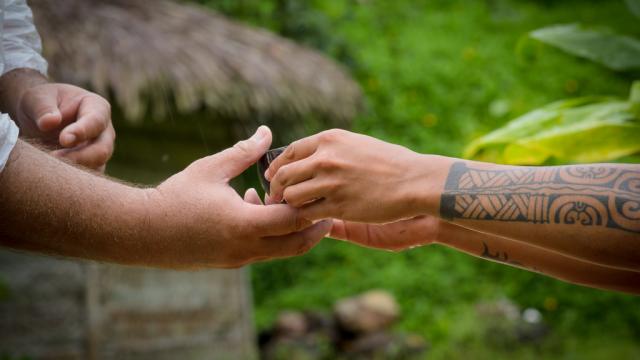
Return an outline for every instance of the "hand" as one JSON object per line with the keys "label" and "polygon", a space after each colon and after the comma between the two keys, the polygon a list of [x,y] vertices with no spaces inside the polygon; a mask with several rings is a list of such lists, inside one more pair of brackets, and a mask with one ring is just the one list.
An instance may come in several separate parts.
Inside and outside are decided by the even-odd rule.
{"label": "hand", "polygon": [[436,242],[440,221],[437,217],[426,215],[386,224],[373,224],[350,222],[339,220],[333,220],[333,225],[329,237],[336,239],[349,241],[362,246],[393,251],[399,251],[419,246],[427,245]]}
{"label": "hand", "polygon": [[284,152],[272,162],[265,174],[266,178],[271,181],[271,196],[275,202],[284,199],[289,204],[300,209],[301,216],[311,220],[329,218],[371,223],[383,223],[412,217],[422,214],[416,205],[417,197],[416,186],[420,186],[425,177],[424,170],[419,164],[420,155],[400,146],[387,143],[371,137],[340,130],[329,130],[290,144]]}
{"label": "hand", "polygon": [[[157,256],[166,259],[173,268],[186,263],[198,267],[236,267],[262,260],[300,255],[314,247],[330,230],[331,220],[314,224],[300,217],[297,209],[285,204],[262,206],[255,191],[248,191],[245,202],[229,185],[229,181],[240,174],[259,159],[270,148],[271,134],[267,127],[260,127],[253,137],[217,154],[196,161],[180,173],[173,176],[151,191],[149,196],[151,213],[149,217],[153,222],[149,227],[157,239],[157,246],[164,253]],[[177,245],[175,239],[181,239]]]}
{"label": "hand", "polygon": [[103,170],[106,163],[110,158],[114,148],[115,132],[111,122],[111,111],[109,103],[103,98],[96,94],[72,85],[52,83],[34,85],[25,90],[19,100],[16,110],[16,121],[21,130],[21,134],[29,138],[34,138],[57,150],[52,151],[52,155],[66,158],[81,165],[91,168]]}

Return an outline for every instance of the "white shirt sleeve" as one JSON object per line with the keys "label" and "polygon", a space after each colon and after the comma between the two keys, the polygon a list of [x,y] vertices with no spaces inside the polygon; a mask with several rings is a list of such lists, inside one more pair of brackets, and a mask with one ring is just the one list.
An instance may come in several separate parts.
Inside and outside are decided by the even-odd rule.
{"label": "white shirt sleeve", "polygon": [[10,154],[14,147],[18,137],[18,129],[16,125],[10,118],[7,114],[0,114],[0,172],[3,170],[8,160]]}
{"label": "white shirt sleeve", "polygon": [[42,47],[41,40],[34,25],[32,13],[25,0],[4,0],[4,21],[2,24],[2,44],[4,55],[4,65],[3,74],[17,68],[31,68],[36,70],[46,76],[47,72],[47,61],[41,56]]}

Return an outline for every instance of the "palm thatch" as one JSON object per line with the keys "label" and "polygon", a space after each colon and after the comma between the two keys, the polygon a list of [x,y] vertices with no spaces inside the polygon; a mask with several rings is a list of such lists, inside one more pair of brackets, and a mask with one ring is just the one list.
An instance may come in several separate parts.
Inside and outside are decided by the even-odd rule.
{"label": "palm thatch", "polygon": [[361,93],[359,87],[339,65],[315,51],[303,47],[266,31],[239,24],[200,6],[163,0],[30,0],[36,22],[43,39],[45,56],[50,62],[50,75],[57,80],[86,86],[101,94],[111,97],[123,110],[128,120],[140,119],[149,109],[154,116],[166,115],[168,104],[175,104],[179,112],[190,112],[205,106],[225,115],[242,119],[263,115],[292,119],[305,114],[318,114],[338,125],[355,116],[361,105]]}

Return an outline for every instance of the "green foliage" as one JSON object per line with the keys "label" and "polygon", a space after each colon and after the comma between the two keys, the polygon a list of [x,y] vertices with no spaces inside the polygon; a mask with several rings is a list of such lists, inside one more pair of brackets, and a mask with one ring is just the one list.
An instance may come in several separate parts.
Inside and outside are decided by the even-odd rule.
{"label": "green foliage", "polygon": [[530,33],[530,37],[554,46],[576,56],[583,57],[603,65],[613,70],[622,71],[640,69],[640,41],[631,37],[621,35],[617,35],[607,31],[600,31],[587,29],[577,24],[569,25],[555,25],[536,30]]}
{"label": "green foliage", "polygon": [[[638,21],[621,1],[446,0],[414,1],[311,1],[301,2],[301,11],[290,16],[316,17],[326,30],[286,35],[308,44],[341,44],[337,46],[313,45],[349,66],[361,85],[368,100],[367,112],[355,122],[355,130],[423,152],[459,156],[471,141],[538,107],[563,98],[605,93],[622,99],[627,97],[631,79],[627,73],[615,74],[590,62],[579,61],[547,46],[537,46],[529,57],[518,57],[514,51],[522,35],[551,24],[579,21],[613,29],[617,33],[639,36]],[[258,329],[268,326],[279,311],[287,308],[328,310],[336,299],[373,288],[389,289],[398,299],[404,314],[397,328],[421,334],[431,342],[430,359],[556,358],[587,359],[640,357],[640,298],[590,289],[568,284],[539,275],[472,258],[442,247],[431,246],[398,253],[371,250],[338,241],[325,240],[306,256],[259,264],[252,271]],[[513,350],[495,348],[483,342],[479,320],[474,317],[474,304],[496,298],[509,297],[521,306],[540,308],[552,329],[548,340],[542,345],[525,345]],[[243,21],[280,32],[279,22],[292,20],[258,8],[275,9],[280,0],[244,0],[240,1],[200,0],[214,6],[225,3],[227,7],[218,9]]]}
{"label": "green foliage", "polygon": [[640,0],[625,0],[626,3],[629,9],[636,17],[640,18]]}
{"label": "green foliage", "polygon": [[636,111],[640,103],[635,97],[640,89],[640,81],[635,83],[629,101],[625,101],[603,97],[586,97],[555,102],[530,112],[512,121],[505,126],[486,135],[472,142],[466,150],[463,156],[485,161],[512,164],[540,165],[552,161],[558,163],[583,162],[594,162],[612,160],[640,151],[640,112]]}

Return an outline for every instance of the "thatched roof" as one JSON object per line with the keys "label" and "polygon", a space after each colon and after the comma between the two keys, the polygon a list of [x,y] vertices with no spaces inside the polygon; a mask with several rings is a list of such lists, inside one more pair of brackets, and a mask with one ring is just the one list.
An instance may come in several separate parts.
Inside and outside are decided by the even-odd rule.
{"label": "thatched roof", "polygon": [[301,46],[266,31],[239,24],[203,7],[166,0],[30,0],[37,26],[43,39],[45,55],[50,62],[50,75],[57,80],[86,86],[101,94],[109,96],[120,105],[128,119],[139,119],[149,108],[155,116],[165,115],[169,101],[175,101],[178,111],[193,111],[204,105],[220,113],[240,118],[253,117],[257,114],[293,118],[302,114],[315,113],[339,122],[354,117],[361,104],[361,90],[341,66],[315,51]]}

